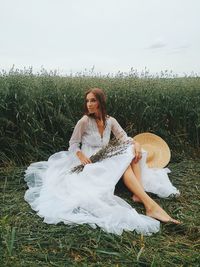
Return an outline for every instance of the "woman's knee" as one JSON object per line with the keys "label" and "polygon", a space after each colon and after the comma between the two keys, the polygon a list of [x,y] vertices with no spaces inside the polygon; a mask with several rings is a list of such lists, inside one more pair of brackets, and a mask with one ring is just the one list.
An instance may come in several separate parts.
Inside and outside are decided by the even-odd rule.
{"label": "woman's knee", "polygon": [[123,179],[124,179],[131,174],[133,174],[133,171],[131,165],[129,165],[123,175]]}

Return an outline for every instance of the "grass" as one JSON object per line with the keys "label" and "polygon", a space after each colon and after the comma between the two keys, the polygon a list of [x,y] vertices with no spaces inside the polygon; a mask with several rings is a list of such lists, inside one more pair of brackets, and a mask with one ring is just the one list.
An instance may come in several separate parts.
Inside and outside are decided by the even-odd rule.
{"label": "grass", "polygon": [[191,77],[173,78],[164,75],[162,78],[145,76],[139,77],[133,73],[128,74],[124,76],[120,74],[114,77],[110,76],[70,76],[64,77],[44,72],[38,75],[32,74],[31,69],[26,71],[12,71],[8,73],[0,73],[0,166],[14,164],[23,166],[32,161],[42,160],[57,150],[66,149],[74,127],[76,123],[83,113],[83,97],[86,90],[92,87],[99,87],[105,90],[107,97],[107,104],[108,114],[117,118],[123,128],[129,127],[131,130],[127,133],[132,136],[142,132],[151,132],[160,136],[166,140],[175,155],[182,158],[184,154],[193,153],[191,149],[195,150],[196,155],[199,155],[200,141],[200,77]]}
{"label": "grass", "polygon": [[[162,224],[160,232],[148,237],[137,234],[134,232],[124,232],[122,236],[118,236],[104,232],[99,228],[93,229],[86,225],[78,226],[74,227],[61,224],[55,225],[48,225],[43,222],[23,199],[24,194],[26,189],[26,185],[23,179],[24,167],[17,167],[9,166],[0,169],[0,201],[1,205],[0,234],[1,241],[0,250],[0,266],[13,267],[22,266],[27,267],[46,266],[56,266],[60,267],[69,266],[113,266],[117,267],[126,266],[149,266],[153,267],[158,266],[199,266],[200,258],[200,230],[199,226],[200,218],[200,199],[199,192],[200,160],[185,160],[178,163],[171,163],[169,167],[172,171],[170,177],[173,182],[181,191],[181,196],[177,199],[160,199],[153,196],[169,213],[183,222],[181,226]],[[134,204],[131,202],[129,192],[117,190],[117,194],[136,207],[137,211],[144,212],[144,207],[140,204]]]}
{"label": "grass", "polygon": [[[200,248],[200,200],[199,191],[200,161],[199,157],[200,139],[200,77],[185,77],[181,78],[168,76],[166,72],[160,77],[151,77],[147,74],[140,76],[134,71],[126,75],[119,73],[115,76],[102,76],[78,75],[66,77],[61,77],[54,73],[43,72],[36,75],[30,70],[0,72],[0,201],[1,205],[0,214],[0,266],[12,267],[85,266],[113,266],[117,267],[130,266],[155,266],[199,266],[200,258],[199,254]],[[172,152],[172,162],[169,167],[173,171],[170,175],[173,182],[181,191],[181,196],[177,199],[160,199],[153,195],[152,196],[165,210],[183,222],[181,226],[162,224],[160,232],[149,237],[145,237],[134,232],[124,232],[122,236],[105,233],[99,228],[93,229],[86,225],[73,227],[61,224],[55,225],[46,225],[36,214],[24,200],[26,185],[23,179],[25,167],[29,162],[47,159],[48,155],[67,148],[67,144],[75,124],[82,114],[83,95],[86,89],[92,87],[99,87],[104,89],[107,94],[108,113],[117,118],[121,125],[131,131],[127,133],[132,136],[141,132],[149,131],[159,135],[165,139],[169,145]],[[130,192],[123,190],[116,190],[117,194],[136,207],[137,211],[143,213],[145,208],[140,204],[133,204],[130,199]]]}

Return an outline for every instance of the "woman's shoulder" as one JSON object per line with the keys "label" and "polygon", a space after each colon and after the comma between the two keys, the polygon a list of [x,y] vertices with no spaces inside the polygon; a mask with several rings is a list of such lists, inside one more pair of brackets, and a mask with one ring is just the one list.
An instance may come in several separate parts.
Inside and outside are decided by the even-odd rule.
{"label": "woman's shoulder", "polygon": [[111,116],[107,115],[107,119],[108,119],[113,123],[117,121],[113,116]]}
{"label": "woman's shoulder", "polygon": [[77,124],[87,124],[89,119],[87,115],[84,115],[78,120]]}
{"label": "woman's shoulder", "polygon": [[82,121],[88,121],[89,117],[87,115],[83,115],[80,119]]}
{"label": "woman's shoulder", "polygon": [[[94,119],[92,117],[85,115],[84,115],[79,119],[78,123],[88,123],[90,119]],[[106,120],[110,120],[111,122],[112,123],[118,122],[117,121],[113,116],[107,115],[106,116]]]}

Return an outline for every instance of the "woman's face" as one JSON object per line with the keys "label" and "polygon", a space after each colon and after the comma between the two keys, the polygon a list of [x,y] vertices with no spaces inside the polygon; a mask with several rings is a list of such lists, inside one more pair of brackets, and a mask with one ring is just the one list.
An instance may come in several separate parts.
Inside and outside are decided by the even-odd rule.
{"label": "woman's face", "polygon": [[89,113],[93,113],[98,114],[99,112],[99,105],[98,101],[93,93],[88,93],[86,97],[86,102],[87,108]]}

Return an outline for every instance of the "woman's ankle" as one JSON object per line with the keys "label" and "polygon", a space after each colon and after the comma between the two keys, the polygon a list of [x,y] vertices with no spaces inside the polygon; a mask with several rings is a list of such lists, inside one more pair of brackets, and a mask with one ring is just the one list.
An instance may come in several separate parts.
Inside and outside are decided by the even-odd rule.
{"label": "woman's ankle", "polygon": [[146,212],[146,213],[150,213],[154,211],[157,206],[159,206],[156,202],[151,199],[151,201],[146,204],[144,204]]}

